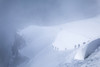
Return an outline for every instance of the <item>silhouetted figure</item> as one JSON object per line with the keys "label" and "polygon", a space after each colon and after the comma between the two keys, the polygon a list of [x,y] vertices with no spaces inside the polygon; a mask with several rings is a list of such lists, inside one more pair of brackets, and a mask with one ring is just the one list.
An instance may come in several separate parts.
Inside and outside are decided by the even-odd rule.
{"label": "silhouetted figure", "polygon": [[64,49],[67,50],[67,48]]}
{"label": "silhouetted figure", "polygon": [[75,48],[77,48],[76,44],[74,47]]}
{"label": "silhouetted figure", "polygon": [[57,52],[59,49],[60,48],[57,48]]}
{"label": "silhouetted figure", "polygon": [[56,46],[55,49],[56,50],[57,50]]}
{"label": "silhouetted figure", "polygon": [[78,49],[80,46],[80,44],[78,44]]}
{"label": "silhouetted figure", "polygon": [[86,44],[86,42],[83,42],[83,44]]}

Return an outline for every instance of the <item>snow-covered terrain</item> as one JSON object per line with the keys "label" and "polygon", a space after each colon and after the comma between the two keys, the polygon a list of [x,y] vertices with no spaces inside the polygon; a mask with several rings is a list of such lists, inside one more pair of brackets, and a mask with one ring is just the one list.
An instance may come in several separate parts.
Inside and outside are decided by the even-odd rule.
{"label": "snow-covered terrain", "polygon": [[100,57],[99,47],[100,31],[100,0],[0,0],[0,67],[88,67],[95,67],[95,66],[99,67],[99,55]]}
{"label": "snow-covered terrain", "polygon": [[[100,16],[98,16],[96,17],[84,20],[82,20],[74,22],[64,24],[50,27],[45,27],[31,26],[28,28],[21,31],[20,34],[21,35],[24,37],[28,44],[25,48],[20,51],[21,53],[31,59],[28,61],[30,62],[20,65],[20,67],[52,67],[99,67],[100,65],[100,53],[99,48],[96,48],[96,52],[94,48],[94,50],[89,56],[89,57],[82,60],[77,59],[81,56],[83,56],[85,50],[81,51],[81,49],[85,47],[93,41],[99,38],[100,38],[100,20]],[[75,57],[78,52],[78,56],[76,59]],[[36,36],[37,38],[35,39],[32,37]],[[94,43],[91,47],[96,44],[98,43]],[[34,45],[34,41],[36,43],[37,45]],[[38,31],[34,31],[35,28]],[[40,46],[41,46],[41,48],[37,47]],[[41,33],[41,36],[37,36],[40,35]],[[45,46],[45,50],[44,48],[43,50],[44,47]],[[85,54],[87,52],[86,50]],[[47,45],[46,47],[45,45]],[[30,31],[32,32],[29,32]],[[31,35],[33,36],[30,36]],[[89,50],[89,47],[88,48]]]}
{"label": "snow-covered terrain", "polygon": [[[55,46],[57,45],[57,47],[62,49],[62,46],[59,46],[60,45],[55,43],[60,43],[61,41],[63,46],[63,42],[64,44],[64,48],[66,43],[67,44],[69,45],[69,43],[75,45],[82,44],[83,42],[87,42],[86,43],[95,39],[99,38],[100,36],[100,29],[99,31],[100,27],[100,22],[99,24],[100,20],[99,21],[100,17],[98,15],[97,17],[84,20],[82,20],[78,21],[65,24],[61,25],[60,28],[66,32],[62,32],[62,30],[59,35],[58,33],[58,36],[56,40],[55,41],[54,47]],[[65,39],[70,40],[68,41],[64,41]],[[75,42],[76,40],[76,44]]]}

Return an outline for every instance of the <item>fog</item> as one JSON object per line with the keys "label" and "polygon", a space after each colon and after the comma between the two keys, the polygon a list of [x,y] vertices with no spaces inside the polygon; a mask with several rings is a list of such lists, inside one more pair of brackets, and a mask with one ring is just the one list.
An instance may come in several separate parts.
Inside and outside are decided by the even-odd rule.
{"label": "fog", "polygon": [[[82,20],[94,17],[98,15],[99,15],[100,11],[99,9],[100,5],[99,6],[100,2],[99,0],[0,0],[0,67],[16,67],[21,64],[21,63],[25,61],[29,61],[29,58],[30,56],[27,57],[24,51],[23,56],[20,52],[21,49],[24,49],[27,44],[25,38],[18,33],[18,32],[23,30],[30,26],[30,25],[37,26],[38,28],[37,30],[36,26],[33,31],[34,31],[32,35],[30,34],[28,34],[34,38],[34,40],[33,44],[35,44],[40,45],[37,47],[35,47],[33,53],[34,51],[33,55],[38,54],[36,53],[40,51],[40,49],[44,49],[43,47],[47,46],[45,45],[50,45],[54,39],[54,37],[59,30],[55,26],[67,23],[70,23],[74,21]],[[41,43],[39,43],[37,42],[39,39],[40,38]],[[43,42],[44,42],[47,41],[47,43],[42,43],[41,42]],[[48,30],[52,30],[48,32],[47,34]],[[20,44],[15,44],[18,42]],[[39,46],[42,48],[40,48],[38,49]],[[51,38],[50,40],[49,42],[49,38]],[[49,32],[55,32],[53,33],[52,33]],[[48,34],[47,36],[45,35]],[[42,31],[42,35],[41,33]],[[38,35],[39,37],[37,37]],[[37,39],[37,41],[35,40]]]}
{"label": "fog", "polygon": [[41,0],[43,1],[37,0],[12,0],[6,1],[8,0],[1,0],[1,9],[0,14],[2,15],[0,15],[3,21],[6,23],[9,22],[7,23],[12,23],[13,21],[13,25],[17,26],[18,24],[18,26],[21,25],[23,26],[24,23],[24,26],[26,22],[26,24],[29,23],[27,24],[31,23],[39,25],[52,25],[65,23],[67,22],[81,19],[86,18],[92,17],[98,15],[99,11],[98,10],[99,6],[98,4],[98,0],[74,0],[76,1],[72,0],[61,0],[63,1],[59,0]]}

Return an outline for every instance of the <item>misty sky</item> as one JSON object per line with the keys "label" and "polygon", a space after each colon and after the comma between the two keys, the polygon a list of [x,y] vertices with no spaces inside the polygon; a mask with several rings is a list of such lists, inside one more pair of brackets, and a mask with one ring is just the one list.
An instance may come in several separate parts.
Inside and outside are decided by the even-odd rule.
{"label": "misty sky", "polygon": [[22,25],[26,23],[28,24],[31,23],[39,25],[53,25],[57,24],[61,23],[60,24],[75,20],[79,20],[80,19],[92,17],[97,15],[98,13],[98,9],[99,5],[98,4],[98,0],[8,0],[10,1],[6,0],[2,0],[0,2],[1,3],[0,6],[1,11],[0,9],[1,19],[4,21],[1,23],[11,23],[16,26]]}

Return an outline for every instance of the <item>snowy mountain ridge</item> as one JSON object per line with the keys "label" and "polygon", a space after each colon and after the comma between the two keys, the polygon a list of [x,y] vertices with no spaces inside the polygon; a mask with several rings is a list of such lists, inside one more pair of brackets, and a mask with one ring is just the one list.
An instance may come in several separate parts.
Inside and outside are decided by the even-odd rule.
{"label": "snowy mountain ridge", "polygon": [[[76,59],[74,59],[76,54],[78,53],[78,51],[79,51],[86,46],[91,43],[91,42],[97,39],[100,37],[100,30],[99,29],[100,29],[100,23],[99,23],[100,21],[99,21],[99,17],[95,17],[95,18],[87,19],[87,20],[81,20],[81,21],[77,21],[77,22],[71,22],[71,23],[63,24],[63,25],[53,26],[53,27],[45,28],[45,27],[37,27],[36,28],[33,26],[33,27],[31,27],[31,30],[33,28],[34,30],[32,30],[32,33],[30,32],[30,33],[25,33],[25,32],[28,32],[28,30],[24,30],[24,32],[22,32],[23,35],[27,37],[25,37],[26,38],[26,42],[28,39],[31,40],[31,44],[26,47],[26,48],[23,49],[22,51],[22,54],[24,54],[25,56],[28,56],[29,58],[32,58],[32,59],[30,59],[30,62],[26,64],[25,65],[24,67],[26,66],[26,67],[29,66],[29,67],[39,67],[42,66],[42,67],[81,67],[82,66],[82,67],[86,67],[87,63],[90,62],[90,64],[92,64],[92,62],[89,61],[87,61],[88,58],[90,58],[90,60],[92,59],[91,56],[94,57],[94,56],[97,55],[98,59],[100,54],[99,54],[100,52],[98,51],[98,52],[94,52],[95,53],[95,55],[90,55],[88,58],[85,59],[85,60],[76,60]],[[43,46],[45,44],[46,45],[48,44],[48,46],[45,47],[45,49],[42,50],[39,50],[39,52],[35,54],[35,57],[33,56],[33,57],[30,57],[31,54],[33,53],[34,56],[34,52],[31,53],[29,53],[30,51],[34,51],[34,50],[36,51],[37,50],[39,49],[37,47],[31,50],[29,49],[34,47],[34,39],[37,45],[35,45],[36,46],[40,45],[40,46]],[[33,35],[33,36],[38,36],[36,39],[33,38],[32,37],[29,37],[30,35]],[[29,54],[26,54],[26,51],[27,51],[27,53],[29,53]],[[49,43],[46,43],[47,40]],[[75,45],[78,46],[75,48]],[[99,60],[96,60],[96,62],[98,61],[99,62]],[[66,49],[66,48],[70,48],[70,49]],[[41,35],[41,37],[39,36],[38,35]],[[79,44],[81,45],[78,47]],[[36,29],[37,31],[34,31]],[[52,32],[52,35],[50,33]],[[29,38],[27,39],[28,36]],[[38,35],[36,33],[38,33]],[[40,43],[39,41],[41,41]],[[50,46],[52,44],[52,46]],[[32,46],[30,47],[30,45]],[[27,48],[28,50],[26,50]],[[79,54],[79,56],[81,55]],[[97,63],[99,65],[99,63]],[[54,50],[51,50],[54,49]],[[42,32],[42,34],[41,33]],[[45,36],[45,35],[47,35]],[[41,32],[40,31],[41,31]],[[43,31],[43,32],[42,31]],[[31,33],[31,34],[30,33]],[[30,41],[29,41],[30,42]],[[48,46],[49,46],[49,47]],[[84,46],[84,47],[83,46]],[[35,49],[36,49],[36,50]],[[26,50],[26,51],[25,50]],[[94,50],[95,51],[95,50]],[[92,53],[91,53],[92,54]],[[83,56],[83,55],[82,55]],[[79,57],[78,58],[79,58]],[[95,60],[94,60],[95,61]],[[86,62],[86,63],[85,63]],[[22,66],[21,66],[22,67]],[[89,67],[89,66],[88,66]],[[95,67],[95,66],[94,67]],[[98,66],[99,67],[99,66]]]}

